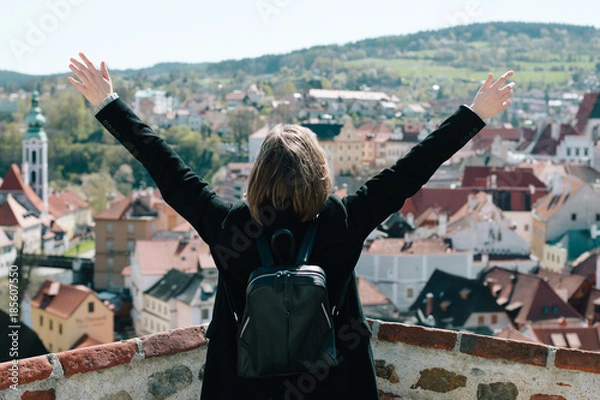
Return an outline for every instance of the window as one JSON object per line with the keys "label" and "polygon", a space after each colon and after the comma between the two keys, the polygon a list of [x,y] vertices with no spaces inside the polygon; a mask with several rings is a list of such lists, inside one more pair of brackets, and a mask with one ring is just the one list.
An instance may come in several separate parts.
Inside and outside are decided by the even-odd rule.
{"label": "window", "polygon": [[135,241],[133,240],[129,240],[128,239],[127,244],[128,251],[130,254],[134,252],[135,245]]}
{"label": "window", "polygon": [[572,221],[576,221],[577,217],[577,214],[576,213],[572,213],[571,215],[571,219]]}
{"label": "window", "polygon": [[88,311],[89,313],[93,313],[94,311],[94,302],[88,302]]}
{"label": "window", "polygon": [[37,159],[36,155],[36,151],[34,151],[36,150],[32,151],[32,163],[35,164],[36,164]]}
{"label": "window", "polygon": [[545,306],[542,308],[542,312],[545,314],[548,314],[549,312],[549,307]]}
{"label": "window", "polygon": [[588,148],[584,148],[584,156],[586,156],[587,158],[588,154]]}
{"label": "window", "polygon": [[53,321],[51,318],[49,321],[49,330],[52,331],[53,329]]}
{"label": "window", "polygon": [[107,264],[106,266],[107,270],[112,271],[114,268],[114,258],[112,257],[107,257]]}
{"label": "window", "polygon": [[128,234],[133,234],[134,232],[134,225],[131,223],[129,223],[127,228]]}
{"label": "window", "polygon": [[109,233],[113,233],[113,225],[112,223],[108,223],[106,227],[106,232]]}
{"label": "window", "polygon": [[48,347],[48,349],[51,353],[53,347],[52,343],[50,343]]}
{"label": "window", "polygon": [[205,308],[203,309],[202,310],[202,314],[201,316],[202,320],[205,320],[209,318],[209,310]]}
{"label": "window", "polygon": [[529,224],[525,224],[524,226],[524,230],[525,232],[529,231]]}
{"label": "window", "polygon": [[43,326],[43,317],[41,314],[39,320],[39,325],[42,326]]}
{"label": "window", "polygon": [[580,150],[581,149],[577,148],[575,150],[575,155],[578,156],[580,155]]}
{"label": "window", "polygon": [[479,315],[481,316],[478,316],[478,323],[479,325],[483,325],[485,322],[485,317],[483,315]]}
{"label": "window", "polygon": [[114,278],[112,274],[109,274],[107,277],[107,285],[109,288],[113,286],[113,284]]}
{"label": "window", "polygon": [[414,289],[412,288],[407,288],[406,291],[406,298],[410,298],[409,299],[414,297]]}
{"label": "window", "polygon": [[35,184],[36,182],[36,173],[37,172],[33,171],[31,173],[31,184]]}
{"label": "window", "polygon": [[61,336],[63,332],[63,328],[62,323],[59,323],[59,333]]}
{"label": "window", "polygon": [[494,314],[494,315],[491,316],[491,323],[493,324],[497,324],[498,322],[498,316]]}
{"label": "window", "polygon": [[597,222],[600,221],[600,215],[598,212],[595,217],[595,219]]}
{"label": "window", "polygon": [[154,233],[156,232],[156,223],[152,223],[151,228],[151,232]]}
{"label": "window", "polygon": [[112,239],[107,239],[107,248],[108,252],[113,252],[114,250],[114,244]]}
{"label": "window", "polygon": [[29,162],[29,149],[26,149],[26,157],[25,157],[27,162]]}

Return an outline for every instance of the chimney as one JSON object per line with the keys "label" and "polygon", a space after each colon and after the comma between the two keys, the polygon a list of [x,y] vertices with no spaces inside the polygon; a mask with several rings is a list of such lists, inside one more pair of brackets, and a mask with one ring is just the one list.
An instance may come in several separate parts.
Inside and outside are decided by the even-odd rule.
{"label": "chimney", "polygon": [[551,138],[554,140],[558,140],[560,136],[560,124],[556,122],[552,122],[554,123],[551,123]]}
{"label": "chimney", "polygon": [[434,300],[434,295],[431,293],[427,293],[426,298],[426,316],[432,315],[433,314]]}
{"label": "chimney", "polygon": [[490,183],[490,189],[497,189],[497,175],[495,174],[491,174],[490,177],[491,182]]}
{"label": "chimney", "polygon": [[468,206],[470,211],[474,210],[477,207],[478,203],[476,196],[473,194],[469,194],[468,197]]}
{"label": "chimney", "polygon": [[600,237],[600,229],[598,229],[598,225],[596,224],[592,224],[590,230],[590,235],[592,240],[595,240],[599,235]]}
{"label": "chimney", "polygon": [[441,212],[438,217],[438,236],[442,238],[446,236],[447,230],[447,225],[448,217],[446,213],[445,212]]}

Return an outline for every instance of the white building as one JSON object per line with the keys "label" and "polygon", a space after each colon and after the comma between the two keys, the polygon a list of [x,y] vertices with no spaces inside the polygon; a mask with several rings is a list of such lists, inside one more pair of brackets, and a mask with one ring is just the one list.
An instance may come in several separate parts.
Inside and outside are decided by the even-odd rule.
{"label": "white building", "polygon": [[368,250],[363,251],[357,265],[356,272],[358,276],[363,277],[374,283],[381,292],[390,298],[400,312],[406,312],[422,290],[436,269],[475,280],[479,272],[486,266],[474,266],[473,261],[473,253],[453,251],[447,248],[442,240],[420,239],[413,242],[408,242],[403,239],[378,239],[373,242]]}

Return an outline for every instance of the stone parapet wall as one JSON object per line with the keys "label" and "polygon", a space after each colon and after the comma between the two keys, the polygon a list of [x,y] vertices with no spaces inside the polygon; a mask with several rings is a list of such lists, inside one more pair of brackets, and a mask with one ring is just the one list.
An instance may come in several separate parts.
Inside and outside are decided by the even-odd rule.
{"label": "stone parapet wall", "polygon": [[[375,321],[370,321],[373,334],[372,342],[381,399],[474,399],[583,400],[600,398],[600,353],[563,349],[532,343],[502,339],[472,334]],[[203,330],[198,327],[190,327],[104,345],[85,348],[21,360],[18,364],[18,383],[12,387],[15,368],[11,362],[0,364],[0,400],[59,399],[77,400],[178,399],[198,398],[202,384],[206,344]]]}

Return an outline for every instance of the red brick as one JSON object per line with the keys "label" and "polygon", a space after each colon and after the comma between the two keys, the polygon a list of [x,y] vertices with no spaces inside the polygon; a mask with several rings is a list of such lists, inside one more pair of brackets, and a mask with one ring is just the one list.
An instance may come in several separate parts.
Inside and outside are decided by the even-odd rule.
{"label": "red brick", "polygon": [[129,363],[138,350],[137,343],[133,340],[118,342],[95,346],[88,347],[59,353],[57,355],[64,369],[65,376],[70,376],[79,373],[83,373],[112,367],[118,365]]}
{"label": "red brick", "polygon": [[385,392],[381,390],[378,390],[380,400],[385,400],[402,399],[402,397],[398,395],[391,393]]}
{"label": "red brick", "polygon": [[570,349],[559,348],[556,353],[555,366],[563,369],[576,370],[600,374],[600,354],[592,352]]}
{"label": "red brick", "polygon": [[539,366],[545,366],[547,358],[548,350],[547,346],[530,343],[478,335],[472,334],[463,334],[461,341],[460,351],[469,354],[481,357],[497,359],[503,359],[511,361]]}
{"label": "red brick", "polygon": [[[19,384],[24,384],[45,379],[49,377],[52,371],[52,366],[45,355],[36,357],[24,359],[18,361],[18,372]],[[0,390],[10,387],[13,383],[11,379],[12,375],[12,363],[11,361],[0,364]]]}
{"label": "red brick", "polygon": [[536,394],[535,394],[530,397],[530,400],[568,400],[564,397],[559,395],[557,395]]}
{"label": "red brick", "polygon": [[381,323],[379,330],[378,339],[391,342],[403,342],[408,344],[439,349],[450,350],[454,348],[456,342],[457,332],[413,326],[396,323]]}
{"label": "red brick", "polygon": [[53,389],[48,389],[50,390],[31,391],[27,391],[22,395],[20,399],[23,400],[54,400],[56,399],[55,390]]}
{"label": "red brick", "polygon": [[206,342],[204,335],[204,330],[197,326],[192,327],[176,329],[166,332],[149,335],[140,338],[142,342],[142,347],[145,354],[145,358],[149,358],[178,353],[204,346]]}

